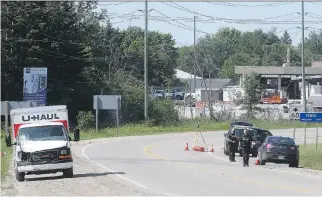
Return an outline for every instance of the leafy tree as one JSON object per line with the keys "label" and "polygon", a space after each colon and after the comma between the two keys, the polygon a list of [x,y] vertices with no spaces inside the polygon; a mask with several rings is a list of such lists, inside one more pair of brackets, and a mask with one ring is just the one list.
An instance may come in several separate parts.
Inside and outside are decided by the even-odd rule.
{"label": "leafy tree", "polygon": [[244,52],[238,52],[240,53],[236,53],[231,56],[225,61],[223,66],[221,70],[221,76],[228,77],[226,78],[231,78],[235,83],[238,81],[239,77],[236,75],[235,74],[235,66],[254,66],[254,63],[256,62],[252,62],[253,60],[250,54],[248,54]]}
{"label": "leafy tree", "polygon": [[2,2],[2,19],[6,24],[3,30],[7,33],[1,37],[5,40],[2,44],[3,63],[4,63],[2,75],[3,79],[2,90],[3,99],[8,100],[22,100],[22,93],[23,87],[22,80],[24,67],[48,67],[48,76],[47,101],[49,105],[56,104],[68,104],[71,113],[76,116],[75,110],[83,102],[84,95],[86,88],[86,84],[81,87],[78,82],[83,80],[81,73],[87,65],[86,59],[89,55],[83,42],[88,35],[92,33],[88,27],[97,24],[98,19],[93,16],[91,22],[89,15],[85,21],[83,16],[93,9],[94,4],[89,2],[76,4],[73,2]]}
{"label": "leafy tree", "polygon": [[286,30],[283,35],[280,39],[282,43],[283,44],[287,45],[291,45],[292,44],[292,40],[288,32]]}
{"label": "leafy tree", "polygon": [[[175,42],[170,34],[163,34],[156,31],[148,32],[148,72],[149,84],[158,86],[165,85],[166,81],[170,79],[174,79],[174,70],[176,66],[178,56],[178,52],[174,45],[175,45]],[[131,70],[132,74],[142,81],[144,78],[144,32],[142,28],[136,27],[132,27],[122,32],[124,35],[122,42],[123,51],[126,56],[125,62],[127,70]]]}
{"label": "leafy tree", "polygon": [[179,121],[179,119],[178,112],[174,109],[175,105],[173,101],[169,100],[154,100],[150,102],[149,103],[150,123],[152,123],[154,125],[167,125],[175,123]]}
{"label": "leafy tree", "polygon": [[317,32],[315,31],[311,31],[308,36],[305,40],[305,44],[304,47],[305,51],[306,59],[308,65],[311,65],[312,61],[315,61],[322,60],[322,30],[321,30]]}
{"label": "leafy tree", "polygon": [[[178,51],[177,66],[177,68],[186,72],[194,74],[193,73],[195,72],[194,67],[194,51],[192,46],[182,46],[184,47],[180,47]],[[200,74],[195,74],[198,75]]]}
{"label": "leafy tree", "polygon": [[237,100],[237,104],[242,106],[241,108],[242,110],[246,110],[246,117],[249,119],[254,119],[255,117],[255,113],[261,110],[262,109],[256,106],[259,102],[262,94],[262,90],[263,90],[259,82],[260,80],[260,75],[254,74],[256,73],[252,73],[250,74],[245,76],[244,85],[243,87],[244,91],[244,95],[238,102]]}
{"label": "leafy tree", "polygon": [[286,62],[287,52],[287,46],[279,44],[280,43],[275,43],[271,45],[267,45],[263,46],[264,55],[262,61],[263,61],[263,65],[272,66],[281,66]]}

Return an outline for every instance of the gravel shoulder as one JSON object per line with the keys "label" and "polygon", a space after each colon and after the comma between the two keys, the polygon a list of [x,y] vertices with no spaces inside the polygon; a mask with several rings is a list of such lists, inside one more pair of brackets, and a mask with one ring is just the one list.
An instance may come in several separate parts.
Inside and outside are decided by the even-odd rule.
{"label": "gravel shoulder", "polygon": [[26,175],[26,181],[22,182],[15,181],[13,170],[13,166],[10,167],[10,172],[7,177],[3,180],[1,190],[1,196],[85,196],[137,196],[159,196],[164,194],[156,193],[137,186],[120,178],[116,174],[119,172],[109,172],[86,159],[82,154],[82,148],[86,145],[92,143],[104,141],[104,139],[98,140],[88,140],[77,143],[73,143],[72,148],[74,160],[74,178],[69,179],[63,178],[61,173],[42,175]]}

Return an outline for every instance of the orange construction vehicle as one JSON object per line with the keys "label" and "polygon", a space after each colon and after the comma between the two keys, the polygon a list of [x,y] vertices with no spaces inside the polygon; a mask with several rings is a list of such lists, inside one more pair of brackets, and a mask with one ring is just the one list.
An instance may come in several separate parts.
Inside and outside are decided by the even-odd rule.
{"label": "orange construction vehicle", "polygon": [[287,98],[283,98],[282,95],[282,91],[280,91],[276,89],[265,89],[260,100],[260,103],[263,104],[283,104],[288,102]]}

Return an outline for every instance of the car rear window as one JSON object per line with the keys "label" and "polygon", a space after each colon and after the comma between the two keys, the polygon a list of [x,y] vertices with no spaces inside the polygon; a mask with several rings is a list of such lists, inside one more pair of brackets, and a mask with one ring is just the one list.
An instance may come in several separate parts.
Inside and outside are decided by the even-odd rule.
{"label": "car rear window", "polygon": [[269,131],[265,130],[257,129],[256,132],[256,136],[258,140],[263,141],[265,140],[267,136],[272,136],[272,135]]}
{"label": "car rear window", "polygon": [[[235,129],[235,134],[237,137],[241,137],[244,133],[244,128],[237,128],[239,129]],[[248,132],[250,136],[254,136],[255,135],[255,131],[250,129],[249,128]]]}
{"label": "car rear window", "polygon": [[282,137],[271,137],[269,138],[268,139],[268,143],[276,144],[280,144],[291,145],[295,146],[295,143],[293,139],[292,138]]}

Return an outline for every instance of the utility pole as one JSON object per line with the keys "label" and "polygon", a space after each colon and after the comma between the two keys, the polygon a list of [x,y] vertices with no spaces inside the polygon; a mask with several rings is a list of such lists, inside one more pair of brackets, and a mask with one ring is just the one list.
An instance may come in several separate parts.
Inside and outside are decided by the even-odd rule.
{"label": "utility pole", "polygon": [[302,1],[302,14],[301,12],[302,16],[302,57],[301,61],[302,71],[302,102],[304,110],[304,112],[307,112],[306,98],[305,75],[304,58],[304,29],[305,31],[304,26],[304,1]]}
{"label": "utility pole", "polygon": [[194,92],[196,92],[196,45],[195,47],[196,43],[196,17],[198,16],[194,16],[194,68],[193,66],[194,74]]}
{"label": "utility pole", "polygon": [[148,60],[147,54],[148,56],[147,49],[147,43],[148,25],[148,4],[147,0],[145,2],[145,25],[144,42],[144,86],[145,90],[144,105],[144,111],[145,121],[148,121],[148,94],[149,96],[148,89],[148,70],[147,66]]}

